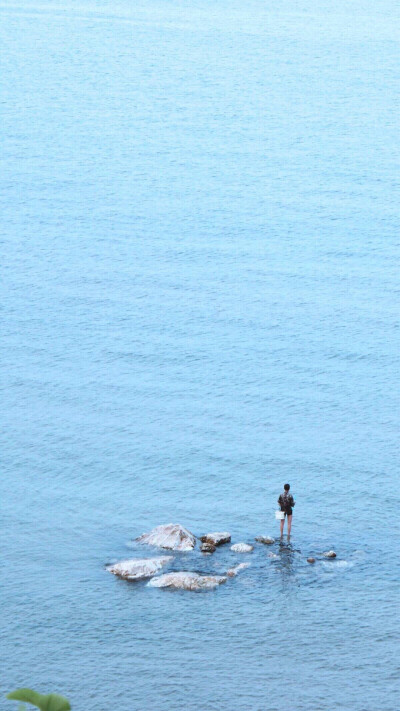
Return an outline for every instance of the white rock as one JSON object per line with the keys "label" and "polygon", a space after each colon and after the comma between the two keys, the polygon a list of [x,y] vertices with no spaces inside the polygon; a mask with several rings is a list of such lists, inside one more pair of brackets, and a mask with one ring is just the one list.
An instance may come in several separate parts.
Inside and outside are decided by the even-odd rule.
{"label": "white rock", "polygon": [[213,532],[205,535],[201,537],[201,541],[205,543],[209,543],[215,546],[218,546],[227,543],[231,542],[231,534],[228,532]]}
{"label": "white rock", "polygon": [[336,556],[336,552],[332,550],[325,552],[323,554],[324,557],[329,558],[335,558]]}
{"label": "white rock", "polygon": [[234,552],[239,553],[247,553],[252,551],[254,547],[251,545],[244,543],[238,543],[231,546],[231,550]]}
{"label": "white rock", "polygon": [[255,538],[256,541],[267,545],[271,545],[275,543],[275,539],[271,537],[267,536],[260,536]]}
{"label": "white rock", "polygon": [[229,577],[235,577],[240,571],[245,569],[249,567],[251,563],[242,563],[228,570],[226,574]]}
{"label": "white rock", "polygon": [[168,524],[158,526],[148,533],[143,534],[136,539],[138,542],[163,548],[180,551],[186,551],[191,550],[195,547],[196,540],[193,534],[179,524]]}
{"label": "white rock", "polygon": [[138,580],[145,578],[151,577],[161,570],[162,567],[173,560],[173,556],[167,556],[165,557],[143,559],[134,559],[124,560],[109,566],[107,566],[107,570],[113,574],[131,581]]}
{"label": "white rock", "polygon": [[226,580],[226,576],[210,576],[202,575],[192,572],[175,572],[173,573],[165,574],[151,579],[148,584],[149,586],[162,588],[167,587],[178,589],[191,590],[191,591],[212,589],[225,582]]}

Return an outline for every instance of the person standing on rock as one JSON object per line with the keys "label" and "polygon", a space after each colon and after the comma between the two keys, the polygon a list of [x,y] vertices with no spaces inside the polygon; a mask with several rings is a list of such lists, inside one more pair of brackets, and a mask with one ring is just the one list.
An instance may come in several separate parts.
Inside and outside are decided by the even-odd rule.
{"label": "person standing on rock", "polygon": [[285,518],[282,519],[280,523],[280,533],[281,537],[283,536],[284,526],[285,520],[287,516],[287,529],[288,537],[290,537],[291,530],[293,509],[295,502],[292,495],[289,493],[290,489],[290,484],[284,484],[284,492],[279,496],[278,501],[281,511],[285,513]]}

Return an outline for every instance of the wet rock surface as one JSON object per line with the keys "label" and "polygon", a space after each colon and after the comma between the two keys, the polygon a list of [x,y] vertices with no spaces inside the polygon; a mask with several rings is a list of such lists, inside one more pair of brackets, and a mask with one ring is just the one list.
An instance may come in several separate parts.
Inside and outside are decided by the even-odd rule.
{"label": "wet rock surface", "polygon": [[331,550],[330,551],[324,552],[323,555],[326,558],[336,558],[337,555],[335,551]]}
{"label": "wet rock surface", "polygon": [[167,549],[179,551],[188,551],[194,549],[196,542],[196,538],[192,533],[182,526],[178,524],[159,525],[148,533],[143,534],[135,540],[138,542],[144,544],[151,545]]}
{"label": "wet rock surface", "polygon": [[310,557],[308,559],[307,557],[307,562],[310,564],[314,564],[316,562],[315,559],[316,558]]}
{"label": "wet rock surface", "polygon": [[226,576],[201,575],[194,572],[186,572],[180,571],[166,574],[153,578],[149,581],[148,585],[152,587],[163,588],[167,587],[170,588],[194,591],[201,590],[211,590],[223,583],[227,580]]}
{"label": "wet rock surface", "polygon": [[207,534],[200,537],[200,540],[204,543],[208,543],[217,547],[218,546],[231,542],[231,534],[228,532],[213,532]]}
{"label": "wet rock surface", "polygon": [[216,548],[216,546],[211,543],[205,542],[200,545],[200,549],[202,553],[204,553],[211,554],[215,552]]}
{"label": "wet rock surface", "polygon": [[242,542],[232,545],[230,550],[236,553],[248,553],[252,551],[253,551],[254,547],[252,545],[245,543]]}
{"label": "wet rock surface", "polygon": [[254,539],[258,542],[267,545],[271,545],[275,543],[275,539],[271,537],[267,536],[259,536]]}
{"label": "wet rock surface", "polygon": [[157,573],[166,565],[174,560],[173,556],[162,557],[143,559],[127,559],[108,566],[106,568],[109,572],[124,579],[132,581],[139,580],[151,577]]}
{"label": "wet rock surface", "polygon": [[236,576],[240,571],[244,570],[250,566],[250,563],[242,563],[238,565],[229,569],[226,573],[227,577],[236,577]]}

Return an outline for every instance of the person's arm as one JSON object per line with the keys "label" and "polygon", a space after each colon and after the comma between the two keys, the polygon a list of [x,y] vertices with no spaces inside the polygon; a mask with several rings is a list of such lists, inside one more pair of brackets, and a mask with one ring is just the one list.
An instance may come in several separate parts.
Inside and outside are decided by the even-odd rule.
{"label": "person's arm", "polygon": [[295,506],[295,502],[293,497],[291,494],[291,506],[293,507]]}

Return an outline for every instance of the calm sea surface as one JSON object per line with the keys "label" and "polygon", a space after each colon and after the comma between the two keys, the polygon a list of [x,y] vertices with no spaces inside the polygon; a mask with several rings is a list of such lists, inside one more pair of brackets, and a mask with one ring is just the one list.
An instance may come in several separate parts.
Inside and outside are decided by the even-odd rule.
{"label": "calm sea surface", "polygon": [[[2,146],[1,192],[3,285],[2,504],[1,694],[21,685],[66,694],[77,711],[282,711],[392,711],[399,707],[398,631],[398,385],[399,377],[398,190],[398,49],[394,0],[316,1],[139,0],[17,1],[0,3]],[[106,562],[153,553],[128,542],[159,523],[178,522],[198,535],[211,530],[229,530],[235,543],[278,532],[273,510],[285,480],[290,482],[296,501],[291,545],[257,546],[252,554],[237,556],[227,548],[208,558],[197,552],[175,556],[174,569],[223,572],[235,562],[251,561],[249,570],[210,593],[172,592],[119,581],[104,570]],[[335,548],[338,559],[307,565],[306,556]],[[16,703],[1,701],[0,707],[12,711]]]}

